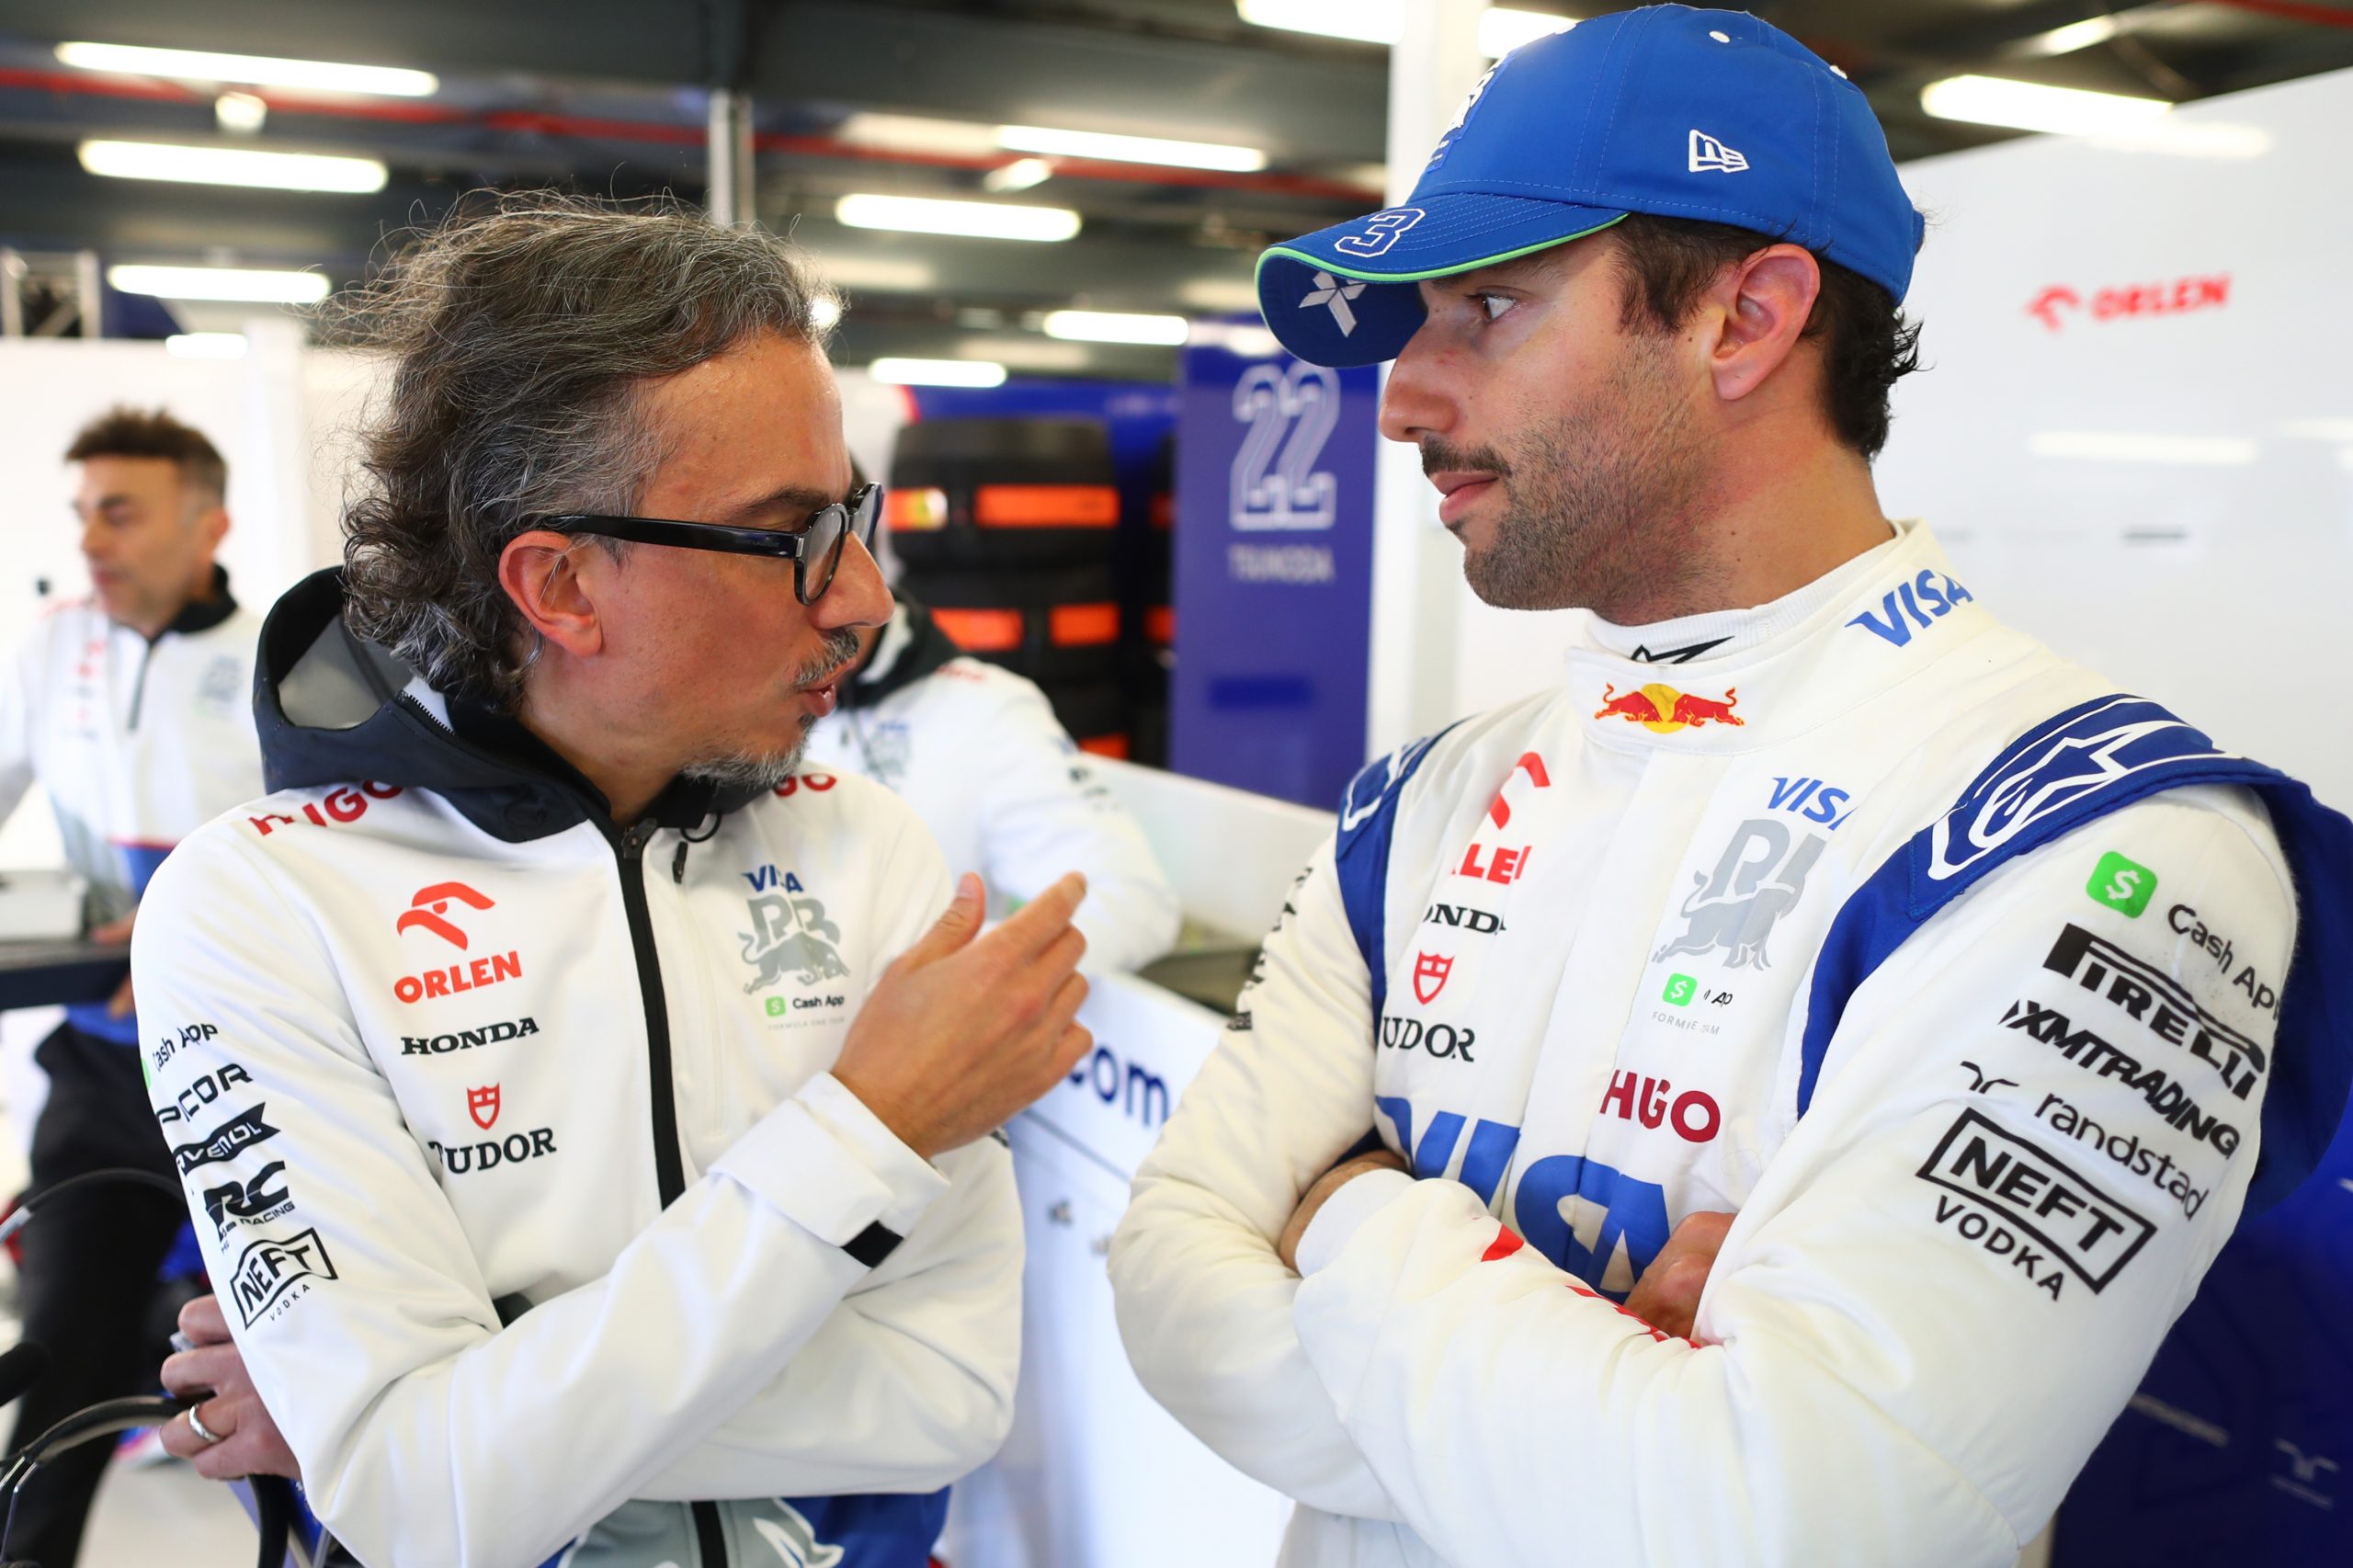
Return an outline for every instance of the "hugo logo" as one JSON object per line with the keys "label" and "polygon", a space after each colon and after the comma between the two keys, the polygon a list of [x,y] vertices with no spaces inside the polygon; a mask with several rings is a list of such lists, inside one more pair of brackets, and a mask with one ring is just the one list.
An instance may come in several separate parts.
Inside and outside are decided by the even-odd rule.
{"label": "hugo logo", "polygon": [[450,881],[425,887],[413,895],[412,907],[396,919],[396,931],[404,933],[414,927],[421,927],[464,950],[470,946],[465,931],[445,917],[451,902],[461,903],[477,911],[494,908],[495,902],[461,882]]}

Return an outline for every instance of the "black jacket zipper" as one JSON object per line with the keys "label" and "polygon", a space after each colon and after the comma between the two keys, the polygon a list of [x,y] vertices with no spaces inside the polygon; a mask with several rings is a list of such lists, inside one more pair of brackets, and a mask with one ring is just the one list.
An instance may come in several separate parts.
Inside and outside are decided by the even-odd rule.
{"label": "black jacket zipper", "polygon": [[144,685],[155,645],[154,640],[147,640],[144,644],[140,665],[135,678],[133,699],[130,711],[127,729],[134,733],[138,729],[143,700]]}
{"label": "black jacket zipper", "polygon": [[[652,1121],[660,1201],[664,1209],[682,1195],[685,1187],[665,993],[655,949],[644,884],[643,850],[654,829],[642,822],[619,836],[615,846],[620,864],[623,902],[637,964],[647,1032]],[[690,1503],[701,1568],[721,1568],[731,1562],[718,1508],[709,1500]]]}

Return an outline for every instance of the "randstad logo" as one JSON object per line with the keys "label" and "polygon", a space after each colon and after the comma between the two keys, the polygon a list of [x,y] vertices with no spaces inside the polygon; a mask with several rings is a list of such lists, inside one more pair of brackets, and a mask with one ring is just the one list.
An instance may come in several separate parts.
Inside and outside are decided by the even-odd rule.
{"label": "randstad logo", "polygon": [[1621,696],[1615,693],[1613,684],[1605,684],[1603,706],[1594,714],[1597,719],[1618,716],[1659,733],[1669,733],[1714,722],[1744,727],[1745,722],[1735,715],[1736,688],[1728,688],[1721,700],[1705,699],[1660,683],[1649,683]]}

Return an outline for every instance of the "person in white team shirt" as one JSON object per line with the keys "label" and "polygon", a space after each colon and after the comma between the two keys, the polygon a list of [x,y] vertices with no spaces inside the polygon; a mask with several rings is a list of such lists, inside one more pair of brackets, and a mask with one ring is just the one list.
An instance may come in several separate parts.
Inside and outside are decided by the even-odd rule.
{"label": "person in white team shirt", "polygon": [[890,602],[866,545],[880,498],[853,483],[819,322],[829,297],[790,246],[680,210],[519,195],[459,215],[405,252],[356,309],[392,369],[342,569],[299,584],[267,622],[256,701],[272,793],[217,819],[186,841],[153,886],[133,953],[156,1105],[200,1105],[181,1165],[189,1191],[242,1182],[256,1199],[196,1217],[218,1298],[182,1318],[203,1344],[165,1364],[166,1387],[204,1397],[164,1438],[208,1475],[297,1469],[322,1519],[363,1562],[497,1568],[794,1562],[922,1568],[954,1481],[990,1456],[1006,1430],[1017,1353],[1021,1232],[1008,1155],[988,1134],[1087,1051],[1072,877],[985,936],[976,878],[950,891],[937,848],[904,804],[868,780],[797,770],[806,730],[830,710],[858,626],[880,623]]}
{"label": "person in white team shirt", "polygon": [[866,775],[899,792],[931,830],[951,868],[980,870],[999,909],[1025,903],[1069,870],[1085,874],[1089,895],[1074,922],[1088,941],[1088,968],[1111,972],[1137,970],[1169,950],[1182,923],[1178,900],[1141,830],[1058,722],[1043,691],[1024,677],[961,653],[921,606],[903,596],[882,629],[860,628],[857,675],[840,687],[840,709],[811,733],[808,761]]}
{"label": "person in white team shirt", "polygon": [[1271,250],[1258,273],[1265,315],[1293,353],[1324,364],[1393,359],[1381,431],[1418,446],[1474,590],[1497,606],[1590,609],[1556,689],[1419,740],[1362,773],[1272,935],[1235,1020],[1142,1166],[1109,1260],[1124,1343],[1148,1390],[1234,1465],[1297,1498],[1286,1564],[2008,1564],[2044,1524],[2236,1223],[2312,1170],[2343,1111],[2348,1050],[2342,999],[2353,829],[2297,786],[1998,623],[1921,526],[1883,519],[1869,471],[1915,336],[1898,313],[1920,230],[1861,94],[1785,34],[1745,14],[1659,6],[1592,19],[1500,61],[1402,206]]}
{"label": "person in white team shirt", "polygon": [[[77,472],[74,506],[92,593],[49,608],[0,676],[0,818],[11,813],[36,780],[48,795],[70,867],[88,881],[94,940],[128,943],[148,879],[185,835],[261,789],[261,761],[249,702],[259,618],[237,603],[215,556],[229,528],[226,464],[209,438],[164,412],[119,407],[85,425],[65,453]],[[49,1368],[16,1411],[16,1431],[26,1439],[86,1405],[151,1389],[153,1343],[147,1331],[158,1275],[183,1220],[159,1193],[101,1183],[68,1195],[23,1237],[21,1307],[25,1337],[50,1350]],[[29,1149],[32,1191],[102,1168],[134,1168],[171,1176],[181,1131],[176,1107],[159,1121],[142,1088],[133,988],[127,978],[112,999],[74,1004],[35,1054],[50,1083]],[[107,1453],[89,1445],[46,1467],[25,1486],[11,1546],[53,1568],[71,1568]]]}

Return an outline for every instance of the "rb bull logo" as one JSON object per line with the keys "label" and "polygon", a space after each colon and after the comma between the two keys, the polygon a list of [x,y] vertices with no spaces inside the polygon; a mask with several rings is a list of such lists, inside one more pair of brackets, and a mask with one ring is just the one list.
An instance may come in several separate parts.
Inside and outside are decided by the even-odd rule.
{"label": "rb bull logo", "polygon": [[754,931],[739,934],[743,944],[742,958],[757,971],[744,989],[746,995],[775,984],[790,974],[801,984],[813,984],[850,972],[835,949],[841,935],[838,926],[825,918],[823,903],[817,898],[770,892],[747,901]]}
{"label": "rb bull logo", "polygon": [[484,1087],[468,1087],[467,1092],[467,1105],[470,1117],[479,1128],[488,1131],[495,1122],[501,1110],[501,1085],[494,1084]]}
{"label": "rb bull logo", "polygon": [[1602,707],[1594,714],[1597,719],[1618,716],[1659,733],[1669,733],[1713,722],[1745,727],[1745,721],[1735,715],[1736,688],[1728,688],[1722,700],[1711,699],[1683,692],[1662,683],[1648,683],[1624,695],[1615,694],[1614,684],[1606,684]]}
{"label": "rb bull logo", "polygon": [[1807,874],[1828,843],[1824,837],[1809,834],[1792,846],[1796,835],[1781,821],[1764,817],[1742,824],[1711,874],[1694,874],[1695,888],[1679,910],[1687,928],[1654,953],[1654,963],[1676,955],[1707,955],[1721,950],[1731,969],[1770,967],[1765,945],[1776,921],[1799,901]]}
{"label": "rb bull logo", "polygon": [[1454,961],[1453,958],[1417,952],[1412,982],[1414,993],[1418,1001],[1426,1006],[1434,1002],[1445,986]]}

